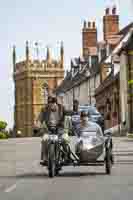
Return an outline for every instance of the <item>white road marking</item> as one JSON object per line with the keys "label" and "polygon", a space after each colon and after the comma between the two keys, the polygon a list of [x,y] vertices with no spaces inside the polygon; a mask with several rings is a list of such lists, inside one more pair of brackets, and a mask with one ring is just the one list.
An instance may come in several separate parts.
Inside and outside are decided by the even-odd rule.
{"label": "white road marking", "polygon": [[18,185],[14,184],[13,185],[9,187],[4,191],[7,193],[11,192],[16,189],[16,186]]}

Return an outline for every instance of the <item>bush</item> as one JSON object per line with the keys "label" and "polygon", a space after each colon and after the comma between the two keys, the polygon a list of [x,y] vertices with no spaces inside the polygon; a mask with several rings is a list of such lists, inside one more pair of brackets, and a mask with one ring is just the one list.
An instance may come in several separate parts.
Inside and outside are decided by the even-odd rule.
{"label": "bush", "polygon": [[0,121],[0,131],[5,130],[7,126],[7,122],[3,121]]}
{"label": "bush", "polygon": [[8,137],[6,133],[0,132],[0,139],[7,139]]}
{"label": "bush", "polygon": [[10,133],[8,131],[4,131],[4,133],[7,137],[7,138],[11,137]]}

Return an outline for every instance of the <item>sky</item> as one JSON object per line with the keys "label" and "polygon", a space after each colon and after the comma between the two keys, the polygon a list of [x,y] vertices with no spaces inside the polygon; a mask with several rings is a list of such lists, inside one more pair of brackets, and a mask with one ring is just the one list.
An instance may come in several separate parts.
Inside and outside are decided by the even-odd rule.
{"label": "sky", "polygon": [[120,27],[123,27],[132,21],[133,21],[133,0],[88,0],[20,0],[1,0],[0,13],[0,23],[1,27],[0,32],[0,96],[0,120],[5,120],[9,123],[8,127],[12,128],[13,124],[14,98],[14,85],[12,75],[12,47],[15,43],[16,47],[17,57],[17,61],[23,60],[25,55],[25,44],[26,40],[29,40],[30,46],[32,53],[35,58],[35,44],[36,40],[39,44],[39,57],[45,57],[46,53],[46,47],[48,44],[51,49],[53,57],[58,58],[59,56],[59,52],[60,42],[63,41],[64,43],[65,57],[65,69],[69,68],[70,59],[77,56],[81,55],[82,41],[82,37],[81,32],[84,19],[85,20],[96,20],[97,28],[98,28],[99,40],[102,40],[102,18],[104,14],[105,7],[109,5],[116,3],[120,16]]}

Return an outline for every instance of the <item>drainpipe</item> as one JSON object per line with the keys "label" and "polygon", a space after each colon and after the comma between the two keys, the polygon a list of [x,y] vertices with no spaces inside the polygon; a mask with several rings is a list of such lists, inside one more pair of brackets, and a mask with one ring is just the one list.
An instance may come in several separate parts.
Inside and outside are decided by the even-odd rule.
{"label": "drainpipe", "polygon": [[75,98],[74,88],[73,86],[73,102]]}
{"label": "drainpipe", "polygon": [[89,77],[89,100],[91,106],[91,90],[90,83],[91,79]]}
{"label": "drainpipe", "polygon": [[133,86],[132,79],[133,81],[132,72],[132,59],[129,58],[132,57],[133,57],[133,51],[130,52],[132,53],[127,53],[128,69],[128,89],[129,89],[128,93],[129,105],[129,110],[128,108],[129,112],[129,118],[130,116],[129,121],[129,134],[133,134],[133,112],[132,114],[133,110],[133,98],[132,94],[133,96],[133,90],[132,92],[133,88],[132,84]]}

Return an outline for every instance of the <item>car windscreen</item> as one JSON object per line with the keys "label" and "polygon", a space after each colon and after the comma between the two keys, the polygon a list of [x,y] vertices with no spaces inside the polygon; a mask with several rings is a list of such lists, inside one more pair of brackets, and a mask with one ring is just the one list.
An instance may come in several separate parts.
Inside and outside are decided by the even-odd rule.
{"label": "car windscreen", "polygon": [[95,107],[81,106],[79,108],[80,113],[81,111],[85,111],[89,112],[90,115],[99,115],[100,114]]}

